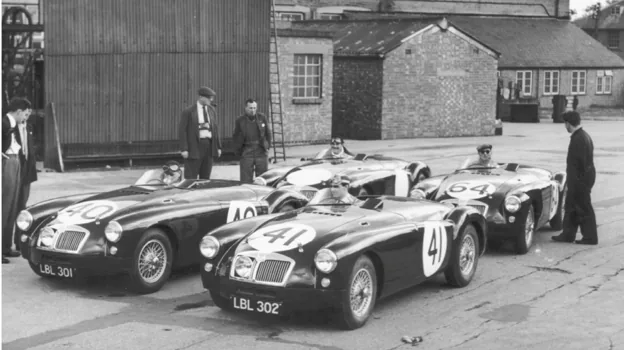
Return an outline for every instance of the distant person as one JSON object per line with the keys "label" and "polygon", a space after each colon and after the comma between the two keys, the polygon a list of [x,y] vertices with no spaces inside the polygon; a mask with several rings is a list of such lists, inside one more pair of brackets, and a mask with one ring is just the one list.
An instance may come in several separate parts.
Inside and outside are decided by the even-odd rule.
{"label": "distant person", "polygon": [[[24,114],[25,118],[23,122],[18,124],[22,148],[20,163],[21,173],[21,182],[19,194],[17,213],[26,208],[31,189],[31,184],[37,180],[36,157],[34,146],[32,126],[28,121],[32,110],[28,110],[29,112]],[[15,234],[14,239],[15,247],[19,252],[20,244],[19,235]]]}
{"label": "distant person", "polygon": [[213,90],[207,87],[201,87],[198,91],[198,97],[197,102],[183,110],[179,124],[179,135],[181,155],[184,159],[184,177],[187,179],[210,179],[213,165],[213,157],[221,157],[222,147],[218,132],[217,117],[216,110],[212,104],[216,94]]}
{"label": "distant person", "polygon": [[2,264],[9,263],[8,257],[19,257],[20,253],[12,248],[15,222],[19,206],[19,200],[21,181],[21,158],[22,152],[21,137],[18,125],[30,116],[32,105],[27,99],[19,97],[10,99],[8,106],[8,111],[2,118],[2,232]]}
{"label": "distant person", "polygon": [[234,146],[237,154],[240,156],[240,181],[246,183],[252,183],[254,178],[259,176],[268,170],[268,156],[271,145],[271,133],[267,118],[264,114],[257,112],[257,102],[253,99],[247,99],[245,102],[245,113],[237,118],[233,135]]}
{"label": "distant person", "polygon": [[344,140],[340,137],[332,137],[330,141],[330,147],[319,153],[315,158],[322,159],[332,158],[341,159],[352,159],[353,155],[348,151],[344,145]]}
{"label": "distant person", "polygon": [[492,144],[482,144],[477,147],[478,155],[478,159],[469,163],[467,167],[482,167],[493,168],[498,167],[497,163],[492,161]]}
{"label": "distant person", "polygon": [[[564,209],[563,230],[561,234],[551,238],[556,242],[575,242],[579,244],[585,244],[594,245],[598,244],[597,227],[595,213],[591,201],[591,192],[596,179],[596,172],[593,159],[594,148],[592,138],[581,126],[581,118],[579,113],[575,111],[569,111],[562,115],[566,129],[571,134],[567,157],[566,173],[568,190]],[[582,239],[575,241],[579,225],[581,230]]]}

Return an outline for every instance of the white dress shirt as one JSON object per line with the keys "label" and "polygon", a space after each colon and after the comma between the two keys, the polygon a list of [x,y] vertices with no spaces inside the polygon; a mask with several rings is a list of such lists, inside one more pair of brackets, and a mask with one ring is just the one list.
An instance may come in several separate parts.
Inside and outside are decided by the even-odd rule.
{"label": "white dress shirt", "polygon": [[[18,155],[21,148],[21,147],[17,141],[16,142],[15,134],[11,132],[11,144],[5,153],[9,154],[13,154]],[[15,119],[9,114],[7,114],[8,120],[9,118],[10,126],[11,128],[15,128],[17,124]]]}
{"label": "white dress shirt", "polygon": [[197,103],[197,110],[199,126],[200,130],[199,129],[200,139],[209,138],[209,140],[212,136],[211,130],[207,130],[202,128],[202,124],[207,123],[210,125],[210,121],[208,116],[208,120],[205,120],[204,115],[204,106],[198,102]]}

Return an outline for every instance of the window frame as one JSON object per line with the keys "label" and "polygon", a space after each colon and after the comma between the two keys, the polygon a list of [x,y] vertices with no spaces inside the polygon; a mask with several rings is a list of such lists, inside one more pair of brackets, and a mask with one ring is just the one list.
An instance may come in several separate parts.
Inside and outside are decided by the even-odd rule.
{"label": "window frame", "polygon": [[[620,47],[620,32],[616,30],[612,31],[608,31],[607,34],[607,47],[610,49],[619,49]],[[614,39],[611,35],[615,35],[615,40],[611,40]],[[615,45],[611,44],[615,43]]]}
{"label": "window frame", "polygon": [[[613,76],[612,71],[597,71],[596,86],[596,95],[611,95],[612,93]],[[601,87],[599,90],[599,86]],[[608,85],[607,83],[608,80]]]}
{"label": "window frame", "polygon": [[[570,87],[571,95],[586,95],[587,93],[587,71],[585,70],[573,70],[571,73]],[[575,80],[574,75],[575,73],[579,73],[579,77],[578,80],[580,80],[580,73],[584,74],[583,75],[583,89],[582,93],[578,88],[580,85],[578,81],[577,84],[577,91],[574,91],[574,84]]]}
{"label": "window frame", "polygon": [[[278,14],[277,18],[282,21],[290,22],[295,21],[301,20],[305,20],[305,14],[302,12],[298,12],[278,11],[277,14]],[[283,19],[282,17],[283,15],[287,15],[291,16],[295,15],[299,15],[302,17],[299,19]]]}
{"label": "window frame", "polygon": [[[319,19],[324,20],[341,20],[344,18],[343,14],[335,13],[319,13]],[[325,17],[327,18],[324,18]]]}
{"label": "window frame", "polygon": [[[554,95],[558,95],[559,94],[560,82],[561,74],[559,70],[548,70],[543,72],[544,73],[543,95],[548,96]],[[548,80],[550,83],[550,91],[546,92],[546,84]],[[556,92],[553,88],[555,84],[552,83],[556,81]],[[556,73],[556,80],[553,77],[554,73]],[[550,78],[547,78],[547,74],[550,74]]]}
{"label": "window frame", "polygon": [[[323,95],[323,55],[321,54],[307,53],[293,54],[293,85],[292,89],[293,95],[293,99],[300,100],[321,99]],[[318,66],[318,82],[319,80],[318,86],[312,85],[307,85],[308,79],[317,77],[316,75],[308,75],[308,67],[315,67]],[[302,56],[306,58],[303,64],[304,70],[304,75],[298,75],[296,71],[298,66],[299,67],[303,65],[297,63],[297,58]],[[308,95],[308,89],[318,88],[318,95]],[[318,64],[310,64],[309,61],[311,57],[318,57]],[[304,96],[298,96],[298,89],[300,89],[303,88]],[[298,78],[303,78],[304,85],[302,86],[298,84]]]}
{"label": "window frame", "polygon": [[[516,71],[516,86],[518,86],[519,79],[522,83],[522,88],[520,92],[520,97],[523,97],[532,96],[532,92],[533,77],[534,75],[532,70],[524,70],[520,71]],[[527,84],[524,83],[527,79],[527,73],[529,76],[528,93],[526,90]],[[521,74],[522,78],[518,79]]]}

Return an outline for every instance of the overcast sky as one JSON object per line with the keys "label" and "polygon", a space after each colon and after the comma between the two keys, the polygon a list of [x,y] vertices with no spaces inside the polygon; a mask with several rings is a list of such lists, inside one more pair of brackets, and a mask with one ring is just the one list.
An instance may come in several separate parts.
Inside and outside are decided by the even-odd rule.
{"label": "overcast sky", "polygon": [[570,0],[570,9],[572,9],[576,10],[577,14],[574,18],[581,17],[585,15],[585,9],[589,6],[594,4],[598,2],[602,3],[603,8],[607,1],[603,0]]}

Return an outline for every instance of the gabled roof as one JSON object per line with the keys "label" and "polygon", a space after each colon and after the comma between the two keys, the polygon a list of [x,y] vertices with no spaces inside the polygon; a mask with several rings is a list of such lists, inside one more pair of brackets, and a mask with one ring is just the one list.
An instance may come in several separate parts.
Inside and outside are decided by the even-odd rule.
{"label": "gabled roof", "polygon": [[[601,11],[598,22],[598,29],[620,29],[624,30],[624,15],[622,12],[624,8],[624,1],[620,1],[601,9]],[[595,20],[589,16],[585,16],[573,21],[573,23],[583,29],[593,30],[595,27]],[[619,14],[612,14],[612,9],[616,7],[620,5]]]}
{"label": "gabled roof", "polygon": [[577,26],[566,20],[562,20],[542,18],[524,18],[468,16],[450,16],[448,20],[466,32],[491,47],[499,51],[502,55],[499,61],[499,68],[624,68],[624,60],[590,36]]}
{"label": "gabled roof", "polygon": [[429,16],[422,18],[398,19],[394,18],[381,18],[357,20],[345,20],[337,21],[325,20],[303,21],[293,22],[293,28],[305,28],[309,30],[326,30],[334,33],[334,55],[339,56],[372,56],[381,57],[400,46],[404,39],[430,26],[439,24],[444,19],[438,16],[434,17]]}

